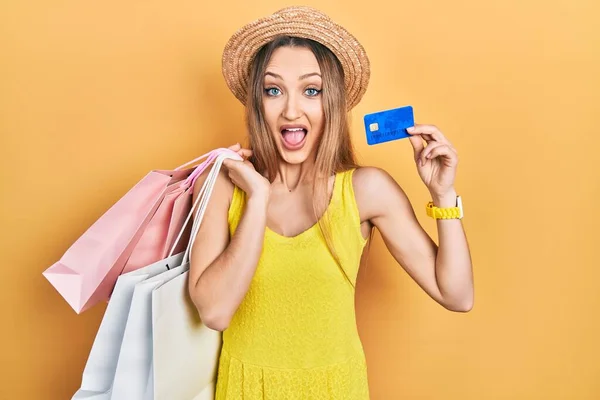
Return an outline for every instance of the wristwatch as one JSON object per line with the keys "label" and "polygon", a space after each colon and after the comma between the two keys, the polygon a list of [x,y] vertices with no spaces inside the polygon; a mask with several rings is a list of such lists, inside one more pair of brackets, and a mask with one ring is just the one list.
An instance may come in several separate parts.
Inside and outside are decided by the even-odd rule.
{"label": "wristwatch", "polygon": [[456,201],[456,207],[441,208],[434,206],[433,202],[429,202],[426,206],[427,215],[435,219],[462,219],[464,214],[463,213],[463,208],[461,196],[457,196]]}

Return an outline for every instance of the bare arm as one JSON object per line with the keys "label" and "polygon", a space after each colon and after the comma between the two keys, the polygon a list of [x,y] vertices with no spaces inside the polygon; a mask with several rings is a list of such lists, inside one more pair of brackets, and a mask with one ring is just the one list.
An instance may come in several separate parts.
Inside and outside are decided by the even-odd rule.
{"label": "bare arm", "polygon": [[[419,224],[409,200],[404,192],[391,176],[384,171],[376,168],[367,167],[358,169],[354,175],[354,183],[357,201],[362,221],[369,221],[378,228],[388,249],[395,259],[427,294],[444,307],[453,311],[467,312],[472,308],[474,299],[471,258],[465,233],[460,220],[438,220],[439,248]],[[456,197],[451,195],[445,198],[432,199],[438,207],[450,207],[455,206]]]}
{"label": "bare arm", "polygon": [[[203,220],[192,248],[189,282],[190,296],[197,308],[202,321],[211,329],[222,331],[226,329],[248,290],[262,251],[266,219],[268,196],[259,193],[249,196],[244,213],[234,235],[230,238],[228,222],[228,211],[232,196],[234,186],[227,173],[222,170],[219,174]],[[207,171],[196,182],[194,192],[195,199],[207,175]]]}

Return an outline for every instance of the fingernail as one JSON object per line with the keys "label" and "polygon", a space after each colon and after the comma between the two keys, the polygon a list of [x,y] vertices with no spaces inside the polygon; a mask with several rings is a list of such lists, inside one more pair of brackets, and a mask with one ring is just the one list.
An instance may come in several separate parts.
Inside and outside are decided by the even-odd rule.
{"label": "fingernail", "polygon": [[411,132],[414,131],[414,127],[409,127],[408,126],[407,131]]}

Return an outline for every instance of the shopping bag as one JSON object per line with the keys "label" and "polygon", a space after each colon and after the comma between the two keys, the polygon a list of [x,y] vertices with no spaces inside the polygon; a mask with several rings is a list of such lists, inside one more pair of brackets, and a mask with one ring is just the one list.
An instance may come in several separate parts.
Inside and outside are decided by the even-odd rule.
{"label": "shopping bag", "polygon": [[[125,274],[162,259],[165,246],[168,246],[167,239],[168,233],[172,220],[181,220],[180,215],[174,215],[174,207],[176,202],[181,198],[185,199],[189,197],[188,194],[190,187],[184,181],[169,186],[159,206],[149,222],[123,269],[121,274]],[[185,213],[189,212],[189,208],[179,207],[176,213]],[[185,206],[190,202],[184,202]]]}
{"label": "shopping bag", "polygon": [[152,303],[153,383],[155,400],[182,399],[193,399],[197,394],[202,394],[201,399],[213,399],[218,363],[222,340],[221,332],[212,330],[202,323],[196,309],[191,301],[187,288],[189,271],[185,270],[182,274],[155,288],[152,294]]}
{"label": "shopping bag", "polygon": [[143,268],[128,273],[118,277],[115,288],[107,307],[90,352],[83,374],[81,387],[75,394],[72,399],[77,400],[89,399],[104,400],[110,399],[112,386],[115,375],[116,366],[122,343],[128,316],[132,301],[135,285],[181,264],[184,253],[180,253]]}
{"label": "shopping bag", "polygon": [[115,400],[120,399],[135,400],[152,399],[152,396],[146,397],[147,388],[152,360],[152,322],[151,318],[152,304],[152,290],[161,284],[181,274],[185,268],[181,265],[170,270],[136,284],[129,312],[114,376],[110,398]]}
{"label": "shopping bag", "polygon": [[[154,399],[155,382],[161,388],[167,386],[166,399],[187,398],[185,393],[192,393],[190,399],[201,393],[214,393],[214,383],[219,352],[221,345],[220,332],[210,330],[198,322],[197,311],[189,298],[187,286],[187,274],[191,249],[207,207],[220,168],[225,158],[241,159],[236,153],[226,152],[218,157],[201,189],[195,204],[182,225],[186,226],[190,221],[193,210],[197,209],[186,251],[183,255],[181,265],[138,283],[135,285],[111,388],[107,392],[111,399]],[[172,351],[176,363],[181,361],[180,353],[188,353],[197,349],[204,349],[204,354],[198,354],[191,365],[191,371],[179,374],[174,381],[165,384],[164,372],[165,368],[164,363],[157,364],[153,363],[155,343],[153,328],[155,324],[153,315],[155,293],[159,293],[157,307],[170,302],[172,296],[187,297],[186,310],[171,309],[175,318],[165,322],[178,324],[177,331],[181,332],[182,315],[186,321],[195,318],[194,326],[187,330],[195,334],[191,341],[183,342],[179,352]],[[168,286],[171,290],[171,294],[167,291],[158,290],[175,279],[179,282],[176,286]],[[168,327],[161,323],[155,323],[163,333]],[[174,242],[180,242],[183,233],[182,229]],[[162,314],[169,313],[163,306],[158,308]],[[186,351],[186,344],[195,346]],[[158,351],[164,351],[162,346],[157,346]],[[175,307],[182,304],[174,302]],[[173,385],[182,387],[174,389]],[[173,368],[173,364],[168,365]]]}
{"label": "shopping bag", "polygon": [[[166,215],[172,210],[170,223],[154,223],[153,227],[159,226],[158,231],[153,228],[142,242],[142,249],[153,248],[154,244],[160,244],[160,251],[152,253],[152,257],[145,259],[146,264],[135,263],[135,256],[127,270],[127,272],[164,258],[165,244],[163,238],[169,234],[160,234],[161,229],[165,232],[173,232],[181,221],[186,209],[186,199],[181,199],[177,208],[169,205],[173,199],[176,204],[180,197],[171,197],[164,203],[165,195],[172,193],[186,193],[185,188],[192,187],[197,178],[219,154],[228,149],[217,149],[198,158],[174,170],[155,170],[150,172],[94,223],[67,251],[59,261],[42,273],[76,312],[81,313],[101,301],[108,299],[114,287],[117,278],[122,272],[160,205],[164,205],[159,216]],[[207,157],[210,159],[195,168],[184,168]],[[140,249],[137,254],[144,253]]]}
{"label": "shopping bag", "polygon": [[[193,192],[193,183],[192,186],[183,193],[174,201],[171,219],[161,254],[161,259],[166,257],[169,253],[171,251],[176,254],[185,251],[189,238],[190,228],[189,230],[187,225],[186,228],[183,232],[183,236],[176,244],[176,239],[179,232],[181,232],[187,215],[191,209]],[[176,246],[172,249],[175,244]]]}
{"label": "shopping bag", "polygon": [[[207,159],[192,171],[189,177],[183,181],[169,187],[161,203],[134,249],[125,266],[122,273],[126,273],[164,258],[174,242],[174,233],[179,232],[185,218],[188,214],[191,207],[191,201],[193,193],[193,187],[197,178],[215,161],[219,154],[225,152],[236,154],[228,149],[219,148],[206,155]],[[183,238],[179,242],[179,251],[184,251],[189,235],[189,229],[185,229]]]}
{"label": "shopping bag", "polygon": [[189,270],[189,259],[191,255],[191,246],[194,242],[201,222],[204,216],[222,161],[226,155],[216,161],[205,184],[208,185],[205,196],[198,209],[194,223],[188,249],[184,255],[183,266],[184,270],[182,274],[155,287],[152,292],[152,325],[153,365],[151,379],[154,390],[152,398],[156,400],[185,399],[207,400],[214,398],[218,362],[222,341],[222,332],[212,330],[203,324],[190,297],[188,288]]}
{"label": "shopping bag", "polygon": [[[180,227],[178,235],[171,233],[173,245],[167,258],[145,267],[124,274],[119,277],[93,345],[84,370],[81,388],[73,395],[74,400],[90,399],[103,400],[116,399],[124,396],[136,398],[152,398],[153,388],[153,370],[151,350],[148,346],[147,325],[145,330],[142,316],[146,315],[148,307],[142,300],[149,287],[159,284],[181,273],[179,272],[166,272],[173,270],[186,271],[190,265],[181,266],[184,257],[183,253],[172,256],[184,239],[190,243],[191,238],[185,238],[184,232],[189,225],[193,211],[189,209],[188,216],[175,224]],[[194,222],[196,231],[206,208],[207,197],[212,191],[207,192],[207,186],[215,181],[217,171],[214,167],[199,194],[195,208],[199,205],[201,209]],[[218,149],[217,153],[230,153],[230,157],[236,158],[235,153]],[[194,305],[189,309],[197,316]],[[143,397],[141,395],[144,382],[146,382]],[[134,389],[128,391],[128,384]],[[216,159],[211,156],[208,161]],[[150,359],[150,368],[147,367]],[[131,312],[132,318],[128,320]],[[136,380],[139,384],[135,385]]]}

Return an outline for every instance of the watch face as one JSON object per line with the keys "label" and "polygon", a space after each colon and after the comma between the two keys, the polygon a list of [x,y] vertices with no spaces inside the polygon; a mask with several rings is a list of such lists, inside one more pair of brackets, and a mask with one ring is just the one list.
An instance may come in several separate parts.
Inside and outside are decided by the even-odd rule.
{"label": "watch face", "polygon": [[462,219],[464,215],[463,209],[462,200],[461,196],[457,196],[457,207],[459,208],[460,214],[460,218]]}

